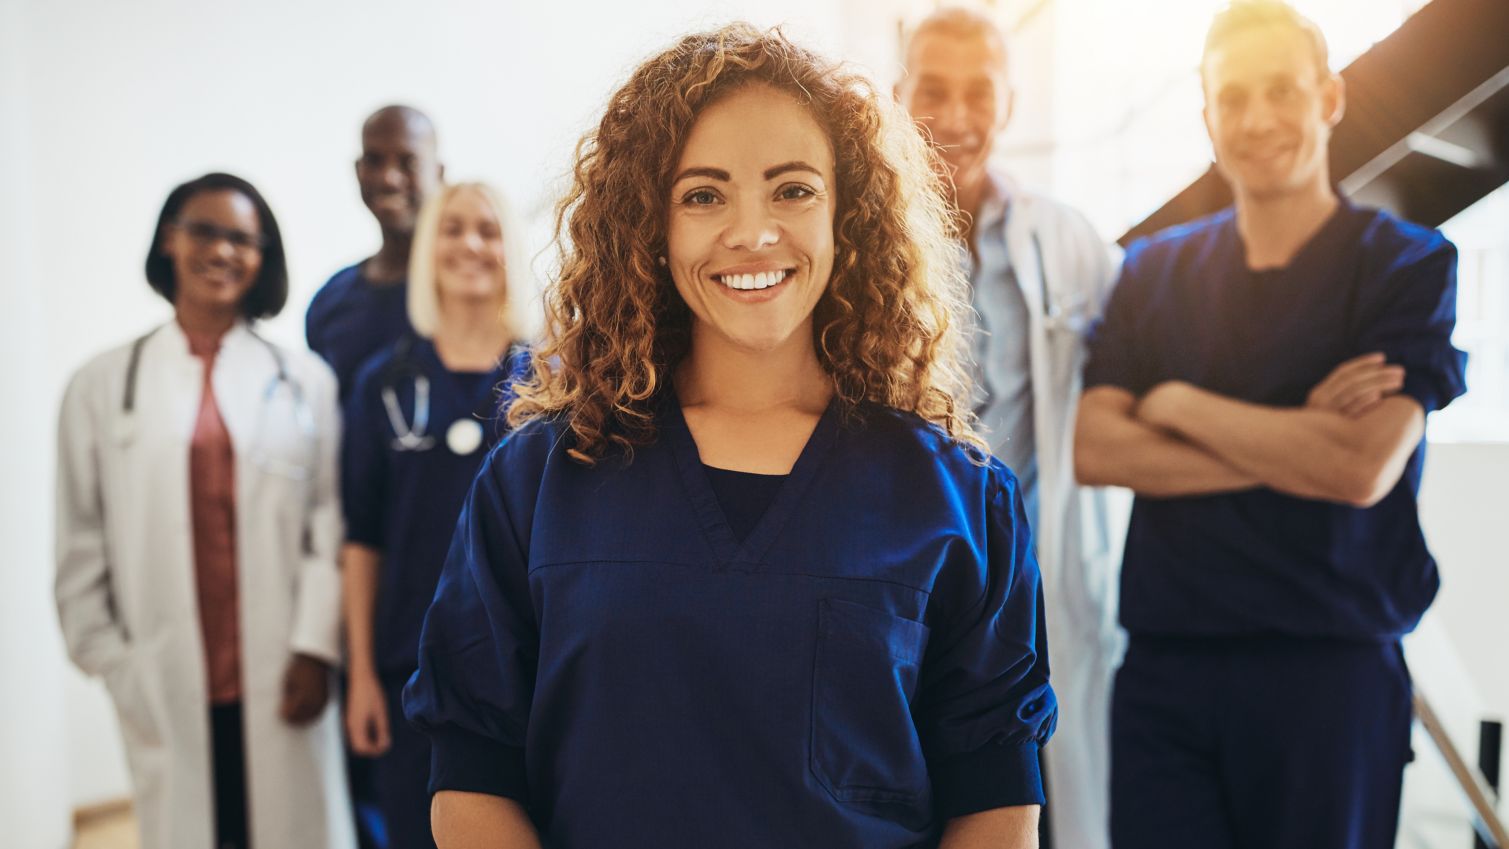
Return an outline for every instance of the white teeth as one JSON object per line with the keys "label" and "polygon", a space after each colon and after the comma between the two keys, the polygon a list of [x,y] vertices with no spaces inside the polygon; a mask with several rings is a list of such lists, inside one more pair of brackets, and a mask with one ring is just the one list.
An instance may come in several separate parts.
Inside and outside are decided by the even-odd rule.
{"label": "white teeth", "polygon": [[771,271],[752,274],[744,274],[724,275],[720,277],[721,282],[728,287],[740,290],[750,290],[763,289],[775,285],[784,279],[786,272],[782,271]]}

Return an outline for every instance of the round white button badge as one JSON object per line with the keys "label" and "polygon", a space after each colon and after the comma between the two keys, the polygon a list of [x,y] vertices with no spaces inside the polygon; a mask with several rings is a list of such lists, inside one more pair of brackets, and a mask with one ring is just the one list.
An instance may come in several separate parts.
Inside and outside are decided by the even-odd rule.
{"label": "round white button badge", "polygon": [[465,456],[475,452],[483,441],[483,429],[480,423],[472,419],[464,418],[454,421],[447,430],[446,441],[449,448],[454,454]]}

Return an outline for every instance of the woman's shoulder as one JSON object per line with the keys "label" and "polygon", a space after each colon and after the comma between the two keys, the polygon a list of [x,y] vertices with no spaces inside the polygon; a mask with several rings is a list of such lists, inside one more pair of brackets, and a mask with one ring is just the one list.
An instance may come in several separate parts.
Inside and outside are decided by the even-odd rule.
{"label": "woman's shoulder", "polygon": [[487,466],[499,472],[511,475],[524,473],[525,469],[537,469],[541,474],[548,464],[559,462],[576,462],[567,456],[566,442],[569,437],[569,428],[561,415],[534,418],[509,431],[491,450],[487,459]]}
{"label": "woman's shoulder", "polygon": [[992,491],[1016,486],[1015,476],[1002,462],[989,453],[950,434],[941,426],[915,413],[868,402],[858,407],[849,428],[859,450],[881,462],[892,462],[902,469],[923,466],[933,469],[944,482],[966,488],[984,487]]}
{"label": "woman's shoulder", "polygon": [[154,336],[161,326],[159,326],[132,336],[90,356],[74,370],[70,379],[70,386],[83,386],[102,383],[113,383],[124,378],[124,374],[135,351],[139,358],[148,341]]}
{"label": "woman's shoulder", "polygon": [[337,379],[333,371],[323,358],[306,348],[284,345],[270,340],[256,333],[258,342],[277,358],[273,366],[281,365],[287,369],[292,377],[323,393],[327,391],[332,395],[336,394]]}

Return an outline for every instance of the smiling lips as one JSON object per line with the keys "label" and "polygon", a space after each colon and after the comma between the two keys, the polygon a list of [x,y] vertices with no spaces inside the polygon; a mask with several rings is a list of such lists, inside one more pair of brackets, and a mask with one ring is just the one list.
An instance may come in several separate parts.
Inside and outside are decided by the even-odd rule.
{"label": "smiling lips", "polygon": [[718,274],[712,275],[714,279],[729,288],[743,291],[765,289],[783,282],[793,271],[793,269],[784,269],[752,273],[732,274]]}

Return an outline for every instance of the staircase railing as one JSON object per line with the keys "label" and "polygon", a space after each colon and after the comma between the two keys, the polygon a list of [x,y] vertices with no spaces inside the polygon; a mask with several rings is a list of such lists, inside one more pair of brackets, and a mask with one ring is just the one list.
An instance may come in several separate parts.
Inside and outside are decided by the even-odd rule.
{"label": "staircase railing", "polygon": [[1509,849],[1509,833],[1497,812],[1498,797],[1480,771],[1465,760],[1424,693],[1416,686],[1413,698],[1415,715],[1442,756],[1458,788],[1462,791],[1473,813],[1473,826],[1481,840],[1493,849]]}

